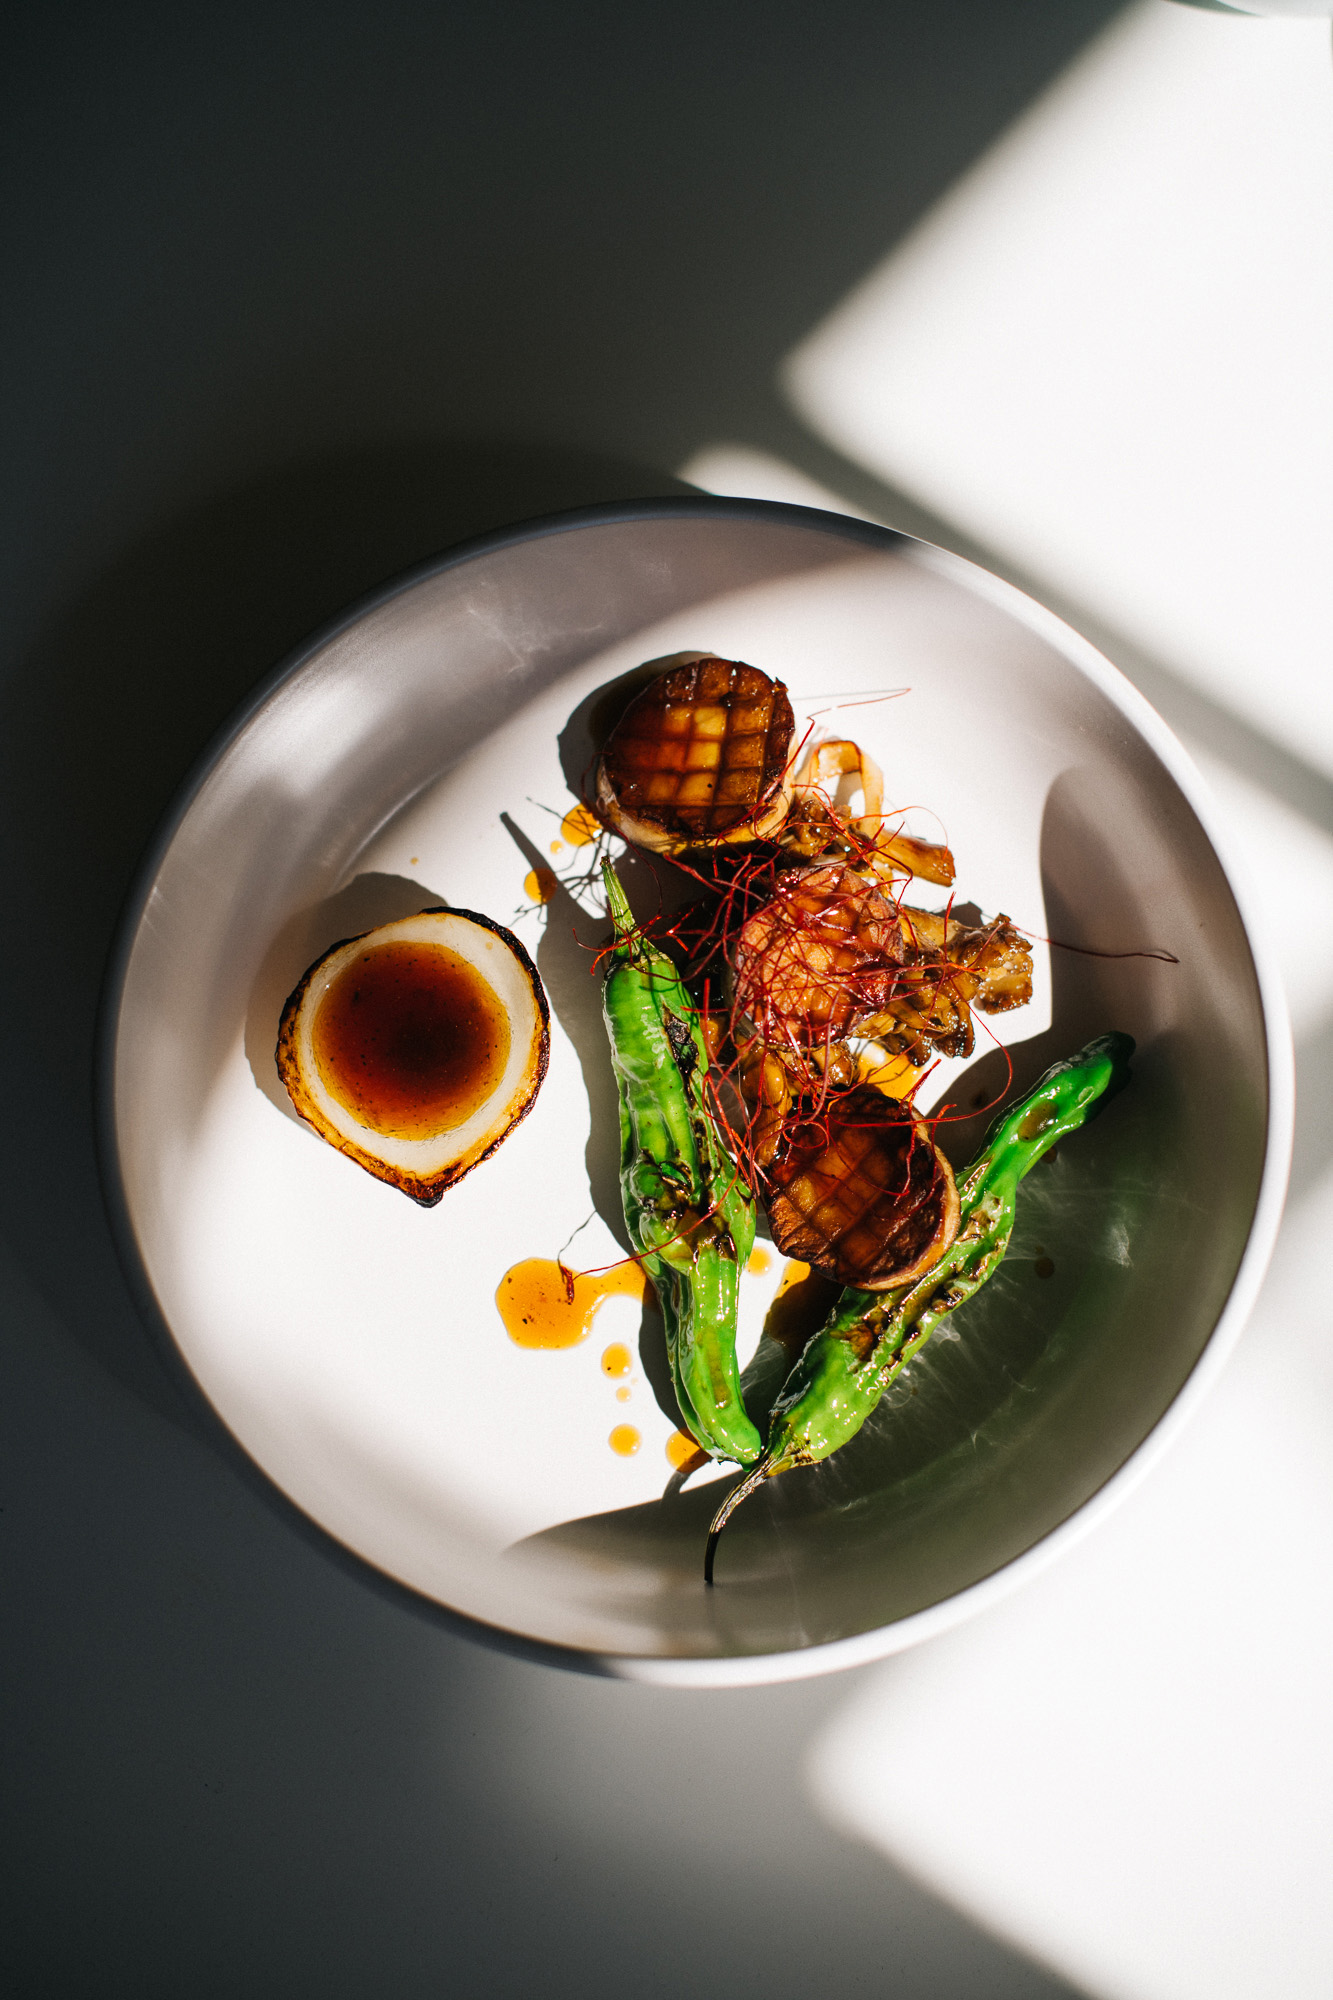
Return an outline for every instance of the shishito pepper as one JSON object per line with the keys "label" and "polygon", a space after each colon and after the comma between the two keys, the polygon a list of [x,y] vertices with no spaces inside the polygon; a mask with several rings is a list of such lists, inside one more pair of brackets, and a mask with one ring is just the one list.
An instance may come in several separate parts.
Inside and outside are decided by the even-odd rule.
{"label": "shishito pepper", "polygon": [[619,1094],[622,1202],[631,1244],[657,1292],[665,1323],[668,1354],[682,1420],[710,1456],[751,1464],[764,1448],[742,1402],[735,1350],[739,1275],[753,1247],[756,1217],[753,1198],[722,1144],[706,1094],[709,1058],[695,1010],[673,964],[641,935],[614,870],[605,863],[603,876],[616,934],[602,998]]}
{"label": "shishito pepper", "polygon": [[716,1541],[734,1509],[767,1478],[826,1459],[857,1433],[889,1385],[945,1317],[978,1291],[1003,1260],[1013,1227],[1018,1183],[1054,1145],[1079,1127],[1129,1079],[1128,1060],[1135,1046],[1130,1036],[1112,1032],[1050,1069],[1030,1094],[998,1121],[979,1156],[958,1182],[962,1218],[955,1241],[933,1268],[909,1286],[880,1294],[846,1289],[786,1380],[772,1409],[767,1450],[729,1495],[712,1523],[705,1558],[705,1579],[711,1584]]}

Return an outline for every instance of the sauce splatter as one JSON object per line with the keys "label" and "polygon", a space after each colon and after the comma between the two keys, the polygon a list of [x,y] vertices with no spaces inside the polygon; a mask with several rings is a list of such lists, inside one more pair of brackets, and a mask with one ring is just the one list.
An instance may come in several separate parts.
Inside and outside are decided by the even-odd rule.
{"label": "sauce splatter", "polygon": [[632,1364],[632,1359],[629,1348],[623,1343],[616,1342],[609,1345],[602,1354],[601,1365],[603,1372],[609,1376],[616,1377],[628,1375]]}
{"label": "sauce splatter", "polygon": [[642,1441],[640,1432],[633,1425],[624,1424],[615,1426],[609,1435],[608,1442],[613,1452],[623,1457],[633,1456],[639,1449]]}
{"label": "sauce splatter", "polygon": [[590,1332],[594,1316],[605,1299],[620,1295],[642,1299],[646,1283],[640,1266],[628,1261],[603,1272],[575,1273],[551,1259],[528,1258],[513,1266],[502,1278],[496,1292],[496,1304],[509,1337],[519,1346],[531,1349],[557,1349],[578,1345]]}
{"label": "sauce splatter", "polygon": [[564,817],[561,827],[563,838],[570,846],[575,848],[587,845],[595,841],[603,830],[600,823],[587,807],[581,804],[571,809]]}
{"label": "sauce splatter", "polygon": [[627,1386],[622,1386],[616,1389],[616,1399],[621,1402],[626,1402],[630,1400],[632,1395],[631,1389]]}
{"label": "sauce splatter", "polygon": [[771,1253],[765,1247],[756,1247],[752,1252],[747,1262],[746,1271],[755,1275],[762,1275],[770,1269],[773,1261]]}
{"label": "sauce splatter", "polygon": [[668,1461],[676,1471],[691,1469],[706,1462],[708,1456],[688,1433],[677,1430],[667,1441],[665,1451]]}
{"label": "sauce splatter", "polygon": [[556,875],[549,869],[542,867],[528,872],[524,880],[524,892],[530,903],[545,904],[555,894],[558,884]]}
{"label": "sauce splatter", "polygon": [[549,850],[552,856],[557,856],[564,852],[564,843],[559,840],[551,841]]}

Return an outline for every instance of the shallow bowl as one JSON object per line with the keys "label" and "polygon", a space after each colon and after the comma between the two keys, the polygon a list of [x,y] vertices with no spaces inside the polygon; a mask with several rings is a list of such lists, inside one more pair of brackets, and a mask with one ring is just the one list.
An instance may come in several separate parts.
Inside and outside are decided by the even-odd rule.
{"label": "shallow bowl", "polygon": [[[1215,842],[1205,789],[1162,721],[1113,667],[1055,617],[973,566],[905,537],[813,510],[702,498],[593,510],[492,535],[412,575],[323,634],[258,692],[191,779],[146,863],[111,970],[102,1037],[103,1160],[125,1256],[146,1307],[240,1451],[333,1544],[442,1612],[571,1664],[679,1684],[749,1683],[823,1671],[892,1652],[978,1608],[1064,1547],[1121,1497],[1197,1401],[1244,1321],[1276,1233],[1289,1147],[1291,1066],[1284,1010]],[[1035,938],[1034,1003],[993,1025],[1005,1041],[931,1083],[966,1109],[1012,1066],[1019,1086],[1093,1035],[1120,1028],[1138,1042],[1132,1088],[1025,1185],[1012,1251],[999,1277],[912,1366],[859,1438],[825,1466],[772,1481],[734,1518],[708,1593],[700,1561],[718,1478],[676,1476],[659,1324],[630,1297],[610,1298],[580,1345],[534,1352],[507,1335],[494,1301],[503,1274],[528,1256],[594,1269],[622,1255],[612,1086],[591,963],[600,928],[564,818],[587,774],[606,689],[641,662],[693,647],[749,660],[787,681],[799,717],[870,746],[916,832],[948,831],[963,899],[1008,914]],[[272,1064],[281,1004],[308,964],[339,938],[444,901],[514,928],[536,958],[553,1008],[551,1069],[532,1114],[495,1155],[426,1212],[321,1143],[292,1114]],[[741,1342],[753,1346],[781,1269],[765,1252],[743,1282]],[[962,1122],[947,1129],[959,1158],[979,1135]]]}

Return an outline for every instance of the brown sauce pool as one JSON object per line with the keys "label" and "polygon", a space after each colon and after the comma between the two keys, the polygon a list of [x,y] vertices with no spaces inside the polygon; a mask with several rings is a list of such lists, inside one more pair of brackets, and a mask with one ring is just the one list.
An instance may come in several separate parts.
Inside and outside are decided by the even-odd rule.
{"label": "brown sauce pool", "polygon": [[437,944],[395,941],[372,946],[357,955],[333,981],[315,1016],[311,1037],[320,1078],[331,1096],[368,1129],[402,1140],[424,1140],[462,1125],[499,1086],[510,1054],[510,1024],[502,1003],[479,971],[454,951]]}

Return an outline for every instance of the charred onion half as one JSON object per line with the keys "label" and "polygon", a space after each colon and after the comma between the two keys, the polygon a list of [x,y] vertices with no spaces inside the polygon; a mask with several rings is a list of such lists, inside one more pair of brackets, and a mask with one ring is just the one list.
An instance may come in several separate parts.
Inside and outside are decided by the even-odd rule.
{"label": "charred onion half", "polygon": [[326,1141],[375,1176],[427,1207],[497,1148],[531,1108],[550,1059],[547,999],[532,961],[515,936],[482,914],[436,908],[335,945],[310,967],[284,1006],[276,1054],[277,1069],[297,1111]]}

